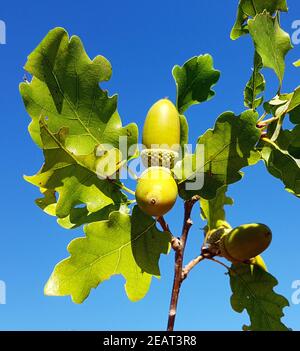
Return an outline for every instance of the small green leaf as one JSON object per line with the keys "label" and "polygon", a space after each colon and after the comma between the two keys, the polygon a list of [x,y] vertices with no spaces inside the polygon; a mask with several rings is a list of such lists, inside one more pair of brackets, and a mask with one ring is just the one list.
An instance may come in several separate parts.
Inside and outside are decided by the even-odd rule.
{"label": "small green leaf", "polygon": [[172,73],[176,83],[177,89],[177,107],[180,114],[183,114],[191,105],[200,103],[211,99],[216,94],[211,88],[218,82],[221,73],[213,68],[213,60],[211,56],[207,54],[196,57],[194,57],[189,60],[181,67],[177,65],[173,69]]}
{"label": "small green leaf", "polygon": [[[254,149],[260,137],[260,131],[256,126],[258,114],[251,110],[247,110],[239,116],[235,116],[233,112],[226,112],[219,116],[216,122],[214,129],[210,129],[198,139],[197,144],[203,146],[204,158],[203,162],[196,162],[197,158],[196,153],[192,155],[188,153],[181,161],[176,164],[173,170],[175,175],[178,179],[180,196],[185,199],[189,199],[194,195],[198,195],[207,200],[215,198],[218,189],[222,187],[239,181],[242,177],[240,170],[244,167],[257,163],[260,158],[260,153]],[[203,186],[194,190],[187,190],[187,183],[191,183],[200,178],[201,176],[204,181]]]}
{"label": "small green leaf", "polygon": [[243,35],[247,34],[249,32],[247,23],[248,15],[244,13],[244,12],[241,6],[241,2],[244,0],[241,0],[239,5],[238,7],[236,19],[235,23],[231,31],[230,36],[230,37],[232,40],[236,40],[237,39]]}
{"label": "small green leaf", "polygon": [[96,288],[102,282],[109,279],[114,275],[120,274],[126,279],[125,288],[128,298],[133,301],[137,301],[145,296],[150,286],[152,276],[161,276],[158,264],[160,254],[167,254],[170,246],[170,233],[159,231],[153,218],[142,213],[136,205],[131,216],[120,212],[112,212],[107,220],[88,224],[85,228],[86,237],[73,240],[68,247],[71,256],[57,265],[45,287],[45,295],[62,296],[70,295],[75,303],[82,303],[88,296],[92,288]]}
{"label": "small green leaf", "polygon": [[232,40],[236,40],[241,36],[248,33],[248,26],[247,21],[249,17],[254,17],[258,14],[263,12],[265,10],[272,14],[277,10],[285,12],[289,11],[288,10],[286,0],[240,0],[239,2],[236,21],[232,29],[230,36]]}
{"label": "small green leaf", "polygon": [[274,292],[273,288],[278,284],[277,280],[270,274],[255,265],[253,266],[245,264],[240,264],[236,265],[232,265],[230,273],[230,283],[232,291],[231,301],[232,309],[241,314],[246,309],[247,312],[250,318],[250,325],[243,328],[244,330],[259,331],[285,331],[290,330],[281,322],[281,318],[284,316],[283,309],[289,304],[286,298]]}
{"label": "small green leaf", "polygon": [[224,206],[233,204],[233,199],[225,195],[227,191],[227,185],[218,189],[216,197],[214,199],[210,200],[201,199],[200,201],[202,218],[207,221],[207,225],[209,230],[216,229],[226,221]]}
{"label": "small green leaf", "polygon": [[255,18],[248,21],[249,32],[253,39],[256,51],[261,58],[264,66],[273,69],[278,77],[281,86],[285,69],[285,56],[292,47],[289,34],[284,31],[280,28],[277,17],[273,18],[269,13],[263,11],[263,13],[256,15]]}
{"label": "small green leaf", "polygon": [[255,109],[260,106],[263,102],[263,96],[259,97],[258,96],[265,91],[266,83],[264,77],[260,72],[263,67],[262,61],[259,55],[255,52],[254,65],[253,72],[249,81],[246,86],[245,90],[244,91],[244,100],[245,106],[251,109]]}

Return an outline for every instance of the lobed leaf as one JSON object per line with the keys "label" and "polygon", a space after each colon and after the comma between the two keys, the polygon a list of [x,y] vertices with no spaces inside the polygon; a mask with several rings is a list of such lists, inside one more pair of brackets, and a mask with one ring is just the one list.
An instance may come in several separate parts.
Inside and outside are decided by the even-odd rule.
{"label": "lobed leaf", "polygon": [[184,63],[182,67],[178,65],[174,67],[172,72],[177,86],[177,107],[180,114],[183,114],[191,105],[200,103],[211,99],[216,93],[211,89],[218,81],[221,73],[213,68],[213,60],[211,56],[207,54],[196,57],[194,57]]}
{"label": "lobed leaf", "polygon": [[[260,159],[260,153],[254,149],[260,137],[260,131],[256,126],[258,114],[251,110],[247,110],[239,116],[235,116],[233,112],[226,112],[219,116],[215,124],[214,129],[210,129],[198,139],[197,144],[203,146],[204,158],[204,162],[196,162],[196,154],[190,154],[185,156],[182,161],[178,162],[173,169],[174,173],[178,180],[180,196],[185,199],[191,198],[194,195],[199,195],[203,198],[209,200],[215,198],[218,189],[238,181],[242,178],[241,168],[254,164]],[[187,183],[193,182],[198,179],[203,179],[203,186],[193,190],[187,190]]]}
{"label": "lobed leaf", "polygon": [[248,22],[249,31],[254,43],[256,51],[262,60],[263,66],[273,69],[277,75],[281,86],[285,68],[285,56],[292,47],[289,34],[282,30],[279,24],[277,17],[273,18],[268,12],[264,12],[255,16],[254,19],[250,19]]}
{"label": "lobed leaf", "polygon": [[207,221],[207,225],[209,230],[216,229],[226,221],[225,211],[224,209],[225,205],[233,205],[233,199],[225,195],[228,189],[227,185],[218,189],[217,193],[215,198],[210,200],[200,199],[201,211],[201,215],[203,219]]}
{"label": "lobed leaf", "polygon": [[95,288],[104,281],[109,279],[114,275],[120,274],[126,279],[125,288],[128,297],[131,301],[136,301],[144,297],[150,286],[152,276],[161,276],[158,264],[160,254],[167,254],[170,246],[170,233],[162,232],[157,229],[155,220],[151,217],[146,215],[136,206],[133,211],[132,216],[121,212],[112,212],[108,220],[92,223],[85,226],[86,237],[73,240],[69,245],[70,257],[59,263],[55,268],[45,287],[45,295],[63,296],[70,295],[75,303],[82,303],[88,296],[92,288]]}
{"label": "lobed leaf", "polygon": [[281,129],[277,138],[276,141],[264,143],[261,151],[262,157],[268,170],[272,175],[282,181],[287,191],[299,197],[300,197],[300,160],[292,156],[291,151],[291,147],[293,152],[298,155],[299,151],[298,141],[299,127],[293,131],[283,130]]}
{"label": "lobed leaf", "polygon": [[272,14],[276,11],[280,11],[287,12],[288,10],[286,0],[240,0],[239,3],[237,13],[236,20],[231,32],[230,36],[232,40],[236,40],[241,36],[249,32],[248,25],[247,21],[249,17],[254,17],[258,14],[263,12],[265,10]]}
{"label": "lobed leaf", "polygon": [[[137,144],[138,129],[134,123],[123,127],[117,109],[117,96],[108,97],[108,92],[100,88],[99,83],[110,80],[112,72],[111,64],[102,56],[98,56],[92,60],[87,55],[79,38],[75,36],[69,37],[66,31],[62,28],[52,29],[33,52],[29,55],[25,68],[33,77],[30,82],[20,84],[20,91],[26,108],[32,120],[29,126],[29,131],[32,138],[43,150],[45,157],[45,163],[40,171],[34,176],[24,179],[52,194],[51,204],[46,205],[50,198],[38,199],[41,207],[45,206],[45,212],[53,211],[67,227],[72,227],[89,220],[91,213],[97,213],[98,218],[103,218],[99,212],[107,206],[121,205],[124,197],[115,185],[104,179],[98,179],[96,169],[98,164],[109,165],[106,176],[114,174],[132,156],[127,152],[131,145]],[[127,137],[127,150],[118,151],[120,137]],[[85,208],[76,208],[85,204]],[[106,144],[112,148],[108,150]],[[113,158],[117,153],[119,157]]]}
{"label": "lobed leaf", "polygon": [[232,265],[230,272],[230,283],[232,292],[231,301],[231,306],[236,312],[241,313],[246,310],[250,318],[250,325],[242,327],[244,330],[259,331],[285,331],[289,330],[281,321],[281,319],[284,315],[282,310],[287,306],[289,306],[287,299],[277,293],[272,289],[279,283],[272,275],[255,265],[252,266],[247,264],[239,264],[237,265]]}
{"label": "lobed leaf", "polygon": [[134,123],[122,128],[120,117],[117,112],[117,96],[109,97],[107,92],[99,88],[99,83],[110,79],[112,72],[111,64],[103,56],[98,56],[92,60],[88,57],[80,40],[77,36],[73,36],[69,39],[67,32],[62,28],[56,28],[51,30],[39,45],[29,56],[25,68],[33,77],[31,83],[20,83],[20,91],[26,108],[32,119],[29,129],[32,138],[40,147],[42,146],[39,127],[40,117],[47,117],[47,124],[52,133],[56,133],[63,127],[68,128],[69,133],[66,142],[69,150],[76,154],[81,155],[89,154],[100,144],[108,143],[118,148],[119,144],[119,136],[128,136],[128,145],[136,143],[137,137],[137,127]]}
{"label": "lobed leaf", "polygon": [[249,81],[248,82],[244,91],[244,100],[245,106],[251,109],[255,109],[260,106],[263,102],[263,96],[258,96],[265,91],[266,83],[264,77],[261,72],[260,72],[263,67],[262,61],[260,56],[255,52],[254,65],[253,72]]}

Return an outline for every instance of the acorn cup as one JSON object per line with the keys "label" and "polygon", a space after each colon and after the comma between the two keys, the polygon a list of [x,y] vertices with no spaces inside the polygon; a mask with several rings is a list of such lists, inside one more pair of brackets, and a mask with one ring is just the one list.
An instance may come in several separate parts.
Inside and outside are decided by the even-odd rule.
{"label": "acorn cup", "polygon": [[141,157],[145,167],[157,166],[169,168],[170,169],[174,167],[175,162],[179,155],[180,143],[180,123],[179,114],[173,103],[167,99],[161,99],[154,104],[150,109],[145,120],[143,131],[142,142],[146,148],[141,152]]}
{"label": "acorn cup", "polygon": [[[233,229],[228,233],[224,235],[220,238],[219,246],[220,250],[222,256],[226,258],[233,263],[243,262],[252,263],[248,261],[255,258],[268,248],[271,242],[272,238],[272,233],[270,229],[264,224],[253,223],[251,224],[245,224],[240,226]],[[258,258],[256,264],[262,263]]]}

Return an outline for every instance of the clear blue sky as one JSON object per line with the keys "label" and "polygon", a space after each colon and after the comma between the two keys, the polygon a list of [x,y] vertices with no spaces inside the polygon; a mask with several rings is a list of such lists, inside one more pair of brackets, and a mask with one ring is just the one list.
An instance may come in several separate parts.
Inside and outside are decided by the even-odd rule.
{"label": "clear blue sky", "polygon": [[[66,247],[72,238],[82,235],[82,230],[67,231],[59,227],[54,219],[45,214],[33,204],[39,190],[22,180],[23,174],[35,174],[42,162],[42,154],[31,140],[27,132],[29,120],[18,91],[18,84],[22,80],[26,58],[51,28],[58,26],[65,27],[70,33],[81,36],[90,58],[102,53],[113,65],[113,78],[106,86],[111,93],[119,93],[119,110],[125,124],[134,120],[141,127],[147,111],[153,102],[165,96],[175,98],[175,86],[171,74],[173,64],[181,64],[194,55],[209,53],[214,57],[215,65],[222,73],[219,84],[215,88],[217,95],[212,101],[190,109],[187,115],[191,126],[190,142],[195,142],[198,136],[213,125],[215,119],[222,111],[231,110],[239,113],[244,109],[242,90],[250,74],[252,59],[252,44],[248,37],[232,42],[228,36],[235,17],[237,1],[197,0],[183,1],[173,0],[157,1],[70,1],[46,0],[42,2],[34,0],[25,2],[6,1],[1,5],[0,19],[7,23],[7,45],[0,45],[0,60],[1,93],[0,97],[1,135],[0,141],[2,153],[1,172],[1,194],[0,279],[7,283],[7,305],[0,305],[0,329],[27,330],[146,330],[165,329],[173,271],[173,254],[161,258],[162,280],[154,279],[149,293],[144,300],[134,304],[128,301],[124,292],[122,277],[114,277],[93,291],[87,301],[81,305],[74,305],[68,297],[44,297],[43,287],[55,264],[68,255]],[[279,286],[275,289],[290,300],[292,292],[291,285],[293,280],[300,280],[299,256],[300,248],[299,218],[300,200],[285,191],[281,182],[271,177],[261,163],[247,170],[244,179],[230,188],[230,194],[235,200],[235,206],[228,208],[228,219],[233,226],[250,222],[264,222],[272,228],[274,236],[273,243],[264,256],[271,273],[279,279]],[[206,262],[192,272],[183,285],[176,324],[176,330],[240,330],[243,323],[249,322],[246,314],[239,315],[231,310],[229,282],[221,266]],[[284,91],[296,87],[300,81],[300,71],[292,66],[292,62],[300,58],[300,45],[288,55]],[[201,228],[204,224],[195,208],[193,215],[195,224],[191,232],[186,258],[196,255],[202,235]],[[285,29],[292,34],[291,23],[300,18],[300,5],[298,0],[289,0],[290,13],[281,17]],[[291,305],[284,320],[289,327],[300,331],[300,305]],[[174,211],[168,217],[173,231],[180,230],[182,205],[179,201]],[[276,79],[271,71],[265,70],[270,98],[275,91]]]}

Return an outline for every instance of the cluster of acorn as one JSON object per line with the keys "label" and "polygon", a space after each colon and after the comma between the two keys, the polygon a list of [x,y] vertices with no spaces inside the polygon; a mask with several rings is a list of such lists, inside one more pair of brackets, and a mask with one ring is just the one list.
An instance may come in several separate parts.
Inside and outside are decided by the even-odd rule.
{"label": "cluster of acorn", "polygon": [[[178,187],[171,170],[178,156],[180,145],[180,122],[178,110],[170,100],[166,99],[161,99],[152,106],[148,112],[144,125],[142,141],[145,148],[141,153],[141,157],[146,168],[138,180],[137,187],[135,192],[137,203],[141,210],[150,216],[160,217],[167,213],[175,204],[178,193]],[[234,263],[244,262],[259,265],[262,269],[267,270],[266,266],[263,260],[259,255],[269,246],[272,238],[271,230],[264,224],[253,223],[242,225],[233,229],[227,224],[206,234],[206,247],[216,255],[222,256]]]}

